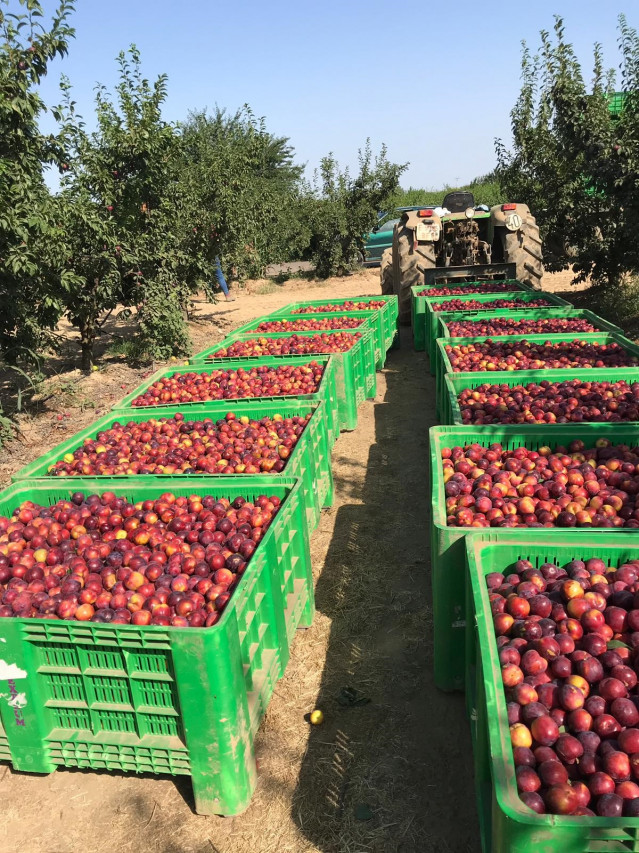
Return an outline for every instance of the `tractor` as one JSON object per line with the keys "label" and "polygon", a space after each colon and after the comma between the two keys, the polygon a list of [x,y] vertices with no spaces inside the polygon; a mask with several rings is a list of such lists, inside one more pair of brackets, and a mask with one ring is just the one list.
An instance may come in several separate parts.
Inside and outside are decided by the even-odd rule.
{"label": "tractor", "polygon": [[540,289],[543,275],[542,245],[537,224],[526,204],[506,203],[489,208],[484,205],[476,206],[474,196],[468,192],[452,192],[445,197],[441,206],[405,211],[394,229],[392,247],[383,252],[380,270],[382,293],[398,295],[400,323],[411,324],[411,287],[427,283],[514,278],[536,289]]}

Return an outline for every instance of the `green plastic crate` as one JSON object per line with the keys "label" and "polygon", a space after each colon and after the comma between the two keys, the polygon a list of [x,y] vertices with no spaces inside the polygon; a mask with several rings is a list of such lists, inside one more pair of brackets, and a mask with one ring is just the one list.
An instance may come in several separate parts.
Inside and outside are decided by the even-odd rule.
{"label": "green plastic crate", "polygon": [[[272,319],[289,314],[300,308],[308,306],[319,306],[337,304],[349,301],[362,302],[386,301],[386,307],[370,309],[378,315],[376,321],[382,330],[386,351],[396,344],[398,336],[398,301],[397,296],[380,294],[375,296],[335,297],[333,299],[309,300],[291,303],[275,311],[268,316]],[[327,317],[334,313],[328,312]]]}
{"label": "green plastic crate", "polygon": [[[376,392],[376,376],[373,335],[370,329],[359,333],[361,336],[350,350],[342,353],[330,353],[335,363],[339,423],[342,430],[354,430],[357,425],[357,410],[367,397],[374,397]],[[293,337],[293,333],[276,333],[252,334],[233,333],[221,342],[198,353],[190,359],[191,364],[213,363],[217,364],[233,361],[261,362],[266,356],[249,356],[244,359],[215,357],[214,353],[239,340],[249,340],[257,338],[266,338],[273,339]],[[319,354],[305,354],[304,358],[315,358]],[[271,358],[290,358],[290,355],[282,356],[267,356]],[[323,333],[317,332],[304,335],[309,336]],[[352,334],[354,330],[340,330]]]}
{"label": "green plastic crate", "polygon": [[[621,328],[603,319],[591,311],[571,308],[557,308],[555,309],[535,309],[516,311],[508,311],[507,317],[515,320],[552,318],[556,317],[582,319],[587,320],[596,330],[624,335]],[[470,321],[477,320],[477,321],[503,318],[503,311],[486,311],[474,316],[466,312],[440,312],[437,334],[438,338],[452,337],[449,327],[450,323],[466,320]],[[518,331],[518,335],[526,334]],[[574,333],[578,335],[584,333]]]}
{"label": "green plastic crate", "polygon": [[[316,357],[294,356],[286,358],[267,357],[260,359],[260,366],[275,367],[287,365],[303,365],[313,361],[324,365],[324,370],[320,384],[316,393],[311,395],[284,395],[271,397],[227,399],[225,403],[232,405],[236,402],[248,403],[252,401],[273,403],[275,406],[279,400],[299,401],[305,404],[323,400],[325,404],[324,410],[330,447],[332,448],[339,434],[339,426],[337,414],[337,392],[334,361],[331,356],[325,355]],[[222,365],[212,363],[195,366],[177,366],[160,369],[142,383],[133,391],[113,405],[112,410],[132,408],[136,411],[155,412],[158,407],[132,407],[133,401],[161,378],[188,373],[210,373],[219,369],[235,369],[252,367],[244,360],[232,361],[228,360]],[[206,407],[211,403],[220,401],[203,401],[188,403],[171,403],[163,402],[158,405],[176,411],[188,412],[193,406]]]}
{"label": "green plastic crate", "polygon": [[48,506],[80,489],[87,494],[110,490],[133,501],[158,498],[168,488],[178,496],[191,494],[254,498],[264,493],[282,498],[282,505],[251,559],[219,622],[210,628],[184,628],[124,625],[56,620],[7,618],[0,620],[1,659],[5,679],[10,669],[14,677],[2,682],[2,693],[19,697],[19,705],[0,700],[0,758],[11,761],[16,770],[46,774],[61,766],[191,776],[197,813],[235,815],[247,808],[256,783],[254,738],[278,679],[284,674],[296,628],[310,626],[314,613],[313,584],[301,481],[292,479],[222,477],[212,480],[143,483],[133,481],[77,478],[57,481],[21,481],[0,492],[0,514],[8,515],[27,499]]}
{"label": "green plastic crate", "polygon": [[[442,336],[439,330],[440,320],[451,313],[462,314],[465,318],[470,319],[480,313],[482,309],[472,309],[460,312],[435,311],[434,306],[459,297],[422,297],[424,301],[424,328],[425,348],[429,356],[431,373],[435,374],[435,341]],[[554,306],[568,310],[574,308],[570,303],[551,293],[531,290],[529,291],[516,291],[508,293],[488,294],[471,294],[472,299],[483,303],[503,299],[515,299],[528,302],[543,298],[552,304],[545,308],[530,309],[546,312]],[[515,309],[496,309],[497,316],[511,316],[511,311],[526,310],[517,308]]]}
{"label": "green plastic crate", "polygon": [[[444,381],[445,388],[442,395],[442,415],[447,417],[449,423],[462,425],[460,408],[457,397],[464,389],[477,387],[484,383],[497,384],[504,384],[510,387],[521,384],[538,383],[544,380],[563,382],[579,379],[587,381],[607,381],[611,379],[611,368],[598,368],[586,369],[557,369],[502,372],[478,372],[474,373],[446,374]],[[614,368],[614,380],[639,381],[639,367]],[[551,424],[553,429],[563,429],[573,424]],[[467,424],[467,428],[474,428],[479,425]],[[505,424],[495,426],[509,426]],[[511,425],[516,429],[518,425]]]}
{"label": "green plastic crate", "polygon": [[[248,489],[253,476],[266,476],[274,483],[281,478],[301,478],[302,492],[306,507],[309,533],[318,525],[321,508],[333,504],[333,485],[330,452],[322,401],[316,404],[285,401],[262,403],[251,401],[219,401],[203,407],[195,406],[189,410],[189,420],[221,419],[230,411],[258,419],[276,414],[291,416],[313,414],[281,473],[265,475],[240,474],[234,475],[240,484],[246,480]],[[14,475],[12,481],[39,478],[48,478],[57,481],[63,478],[49,476],[49,467],[80,446],[85,438],[93,437],[116,422],[143,422],[153,418],[172,417],[177,413],[171,408],[154,408],[151,412],[143,409],[128,409],[111,412],[46,453]],[[224,475],[202,473],[191,475],[132,475],[128,477],[109,477],[114,480],[134,478],[144,484],[160,481],[165,483],[209,481],[214,484],[217,478]],[[96,475],[98,481],[107,479]]]}
{"label": "green plastic crate", "polygon": [[[596,334],[602,332],[624,336],[623,330],[604,319],[591,311],[581,311],[565,308],[552,309],[540,308],[531,308],[530,311],[508,311],[508,317],[517,320],[538,320],[547,317],[570,317],[582,320],[586,320],[597,330],[593,332],[566,332],[566,334],[573,334],[577,337],[586,334]],[[450,333],[449,324],[462,320],[487,319],[491,320],[503,318],[503,311],[483,311],[476,317],[471,317],[463,311],[445,311],[445,321],[440,318],[437,333],[437,339],[456,337]],[[435,363],[431,367],[431,371],[437,375],[437,371],[441,369],[441,361],[439,355],[439,350],[435,349]],[[555,335],[542,332],[529,333],[538,334],[554,339]],[[517,332],[518,337],[530,337],[527,332]],[[511,338],[515,335],[501,335],[499,337]],[[487,336],[479,337],[484,340]],[[477,337],[475,334],[469,337]]]}
{"label": "green plastic crate", "polygon": [[[617,444],[625,443],[635,446],[639,445],[639,424],[571,424],[560,430],[553,426],[496,427],[448,426],[430,428],[431,545],[431,570],[433,602],[435,683],[442,690],[461,690],[464,685],[466,664],[464,630],[466,617],[465,586],[465,541],[486,533],[486,528],[463,528],[447,526],[444,485],[440,460],[442,449],[476,443],[484,447],[498,441],[507,449],[523,446],[530,449],[548,446],[566,445],[577,439],[582,439],[587,447],[593,447],[596,438],[607,437]],[[579,541],[593,535],[593,529],[581,528],[561,529],[543,528],[544,536],[548,535],[553,542],[560,542],[570,536]],[[509,537],[515,540],[533,535],[530,528],[491,528],[489,533],[499,541]],[[601,535],[619,534],[618,529],[601,530]],[[632,536],[638,531],[629,530],[625,535]],[[639,536],[634,540],[639,548]],[[543,529],[535,529],[535,536]]]}
{"label": "green plastic crate", "polygon": [[468,672],[468,693],[471,699],[471,726],[473,742],[476,793],[483,853],[531,853],[535,851],[556,851],[560,853],[608,853],[639,850],[639,818],[568,817],[536,814],[522,803],[517,793],[505,698],[489,602],[484,578],[490,571],[499,571],[521,558],[530,560],[537,566],[550,559],[564,565],[572,559],[602,558],[609,566],[637,557],[637,547],[627,535],[592,534],[576,538],[568,543],[547,538],[546,531],[539,535],[498,540],[490,535],[467,539],[468,581],[472,618],[468,619],[469,648],[473,652]]}
{"label": "green plastic crate", "polygon": [[[359,320],[361,326],[349,328],[349,331],[361,331],[365,328],[371,330],[373,338],[376,369],[381,370],[384,366],[386,358],[386,348],[382,314],[379,309],[372,311],[332,312],[323,314],[299,315],[288,313],[260,317],[245,324],[236,329],[235,333],[263,334],[256,329],[262,322],[271,321],[293,321],[303,319],[325,319],[329,320],[342,318],[355,319]],[[293,332],[293,334],[306,335],[306,331]],[[328,333],[336,330],[324,330]]]}
{"label": "green plastic crate", "polygon": [[[435,342],[437,347],[435,359],[436,375],[436,389],[437,412],[439,420],[444,423],[451,422],[451,413],[448,406],[448,398],[444,380],[446,375],[465,377],[471,379],[479,372],[463,371],[454,373],[446,350],[447,346],[461,346],[485,341],[489,338],[483,337],[472,337],[440,338]],[[490,336],[490,340],[496,342],[508,342],[521,341],[544,343],[557,343],[577,340],[603,344],[617,343],[627,352],[639,359],[639,346],[622,335],[611,333],[595,333],[581,334],[570,333],[556,335],[538,334],[522,335],[521,339],[514,336]],[[490,375],[500,377],[506,373],[508,377],[522,373],[525,371],[493,371],[482,372],[482,376]],[[617,372],[620,368],[604,368]],[[542,369],[539,373],[543,373],[545,378],[546,370]],[[569,370],[578,370],[575,368],[565,368]]]}
{"label": "green plastic crate", "polygon": [[[413,332],[413,346],[416,351],[422,351],[426,350],[425,331],[426,295],[422,292],[436,289],[444,286],[441,282],[431,285],[421,285],[411,287],[411,320]],[[467,282],[451,282],[450,287],[463,287],[471,290],[481,284],[490,285],[492,281],[479,281]],[[508,280],[499,284],[512,284],[510,292],[527,291],[532,291],[531,287],[516,280]],[[499,298],[496,293],[493,298]]]}

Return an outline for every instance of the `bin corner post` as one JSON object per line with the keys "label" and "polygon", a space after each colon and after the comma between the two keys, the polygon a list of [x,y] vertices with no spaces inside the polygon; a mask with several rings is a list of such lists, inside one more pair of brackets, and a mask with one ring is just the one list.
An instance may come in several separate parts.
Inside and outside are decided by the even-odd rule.
{"label": "bin corner post", "polygon": [[[326,429],[321,430],[320,441],[320,454],[322,458],[320,461],[320,470],[318,473],[318,478],[324,479],[326,483],[326,492],[322,501],[319,502],[319,507],[320,515],[322,507],[332,507],[334,500],[334,484],[332,468],[332,448],[328,431]],[[319,408],[324,412],[329,402],[325,400],[319,403]],[[326,425],[326,419],[324,416],[321,420]]]}
{"label": "bin corner post", "polygon": [[308,530],[303,522],[304,520],[303,514],[298,506],[297,511],[297,516],[294,523],[301,536],[299,543],[301,553],[297,555],[297,562],[300,566],[303,577],[303,581],[307,591],[305,603],[299,620],[298,627],[303,628],[308,628],[312,625],[315,614],[315,604],[314,585],[312,567],[310,552],[310,536]]}
{"label": "bin corner post", "polygon": [[198,814],[231,816],[239,814],[249,805],[256,783],[257,775],[249,703],[244,679],[238,628],[235,619],[229,619],[225,630],[201,629],[196,643],[190,631],[175,632],[174,641],[176,648],[173,660],[186,742],[190,757],[195,810]]}

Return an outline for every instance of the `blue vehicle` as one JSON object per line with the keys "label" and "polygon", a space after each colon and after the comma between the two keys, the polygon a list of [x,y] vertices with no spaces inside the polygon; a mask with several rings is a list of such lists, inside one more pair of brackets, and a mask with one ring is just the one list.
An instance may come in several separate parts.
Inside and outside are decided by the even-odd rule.
{"label": "blue vehicle", "polygon": [[365,253],[364,262],[365,266],[375,266],[380,264],[383,252],[392,246],[394,228],[398,224],[403,213],[416,210],[428,209],[434,207],[427,205],[419,205],[415,206],[396,208],[392,211],[383,211],[378,214],[378,223],[366,237],[364,249]]}

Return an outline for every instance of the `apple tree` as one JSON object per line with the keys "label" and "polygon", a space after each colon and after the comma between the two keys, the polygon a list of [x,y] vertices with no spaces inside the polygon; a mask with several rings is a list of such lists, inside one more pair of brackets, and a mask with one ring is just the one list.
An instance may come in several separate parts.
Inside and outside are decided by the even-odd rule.
{"label": "apple tree", "polygon": [[120,76],[114,98],[101,86],[95,94],[97,129],[90,134],[76,115],[65,83],[68,124],[74,124],[70,139],[69,169],[64,176],[60,200],[71,245],[66,266],[74,275],[74,285],[65,296],[65,314],[80,331],[83,369],[90,368],[96,337],[109,314],[120,307],[137,310],[138,330],[130,351],[160,359],[189,351],[189,341],[184,319],[186,300],[207,270],[202,266],[200,253],[193,251],[197,226],[189,220],[194,209],[176,175],[180,139],[176,128],[163,120],[162,109],[168,91],[164,74],[151,83],[143,77],[139,52],[133,47],[118,56]]}
{"label": "apple tree", "polygon": [[[261,275],[268,263],[284,260],[302,251],[308,240],[308,234],[295,218],[295,203],[302,168],[294,163],[294,153],[287,138],[274,136],[266,128],[264,119],[257,119],[247,105],[231,115],[219,109],[211,115],[204,111],[192,113],[182,128],[182,164],[179,181],[188,188],[187,195],[195,202],[199,217],[200,249],[205,257],[212,250],[213,258],[219,254],[227,278],[233,270],[239,278]],[[207,242],[212,236],[212,245]]]}
{"label": "apple tree", "polygon": [[[21,0],[12,7],[18,10],[11,13],[8,0],[0,0],[0,269],[0,352],[5,359],[14,362],[26,359],[48,340],[63,310],[63,296],[69,285],[69,272],[61,263],[65,253],[65,233],[60,221],[56,203],[45,182],[45,169],[52,166],[63,172],[67,168],[64,150],[59,137],[41,132],[38,122],[47,109],[38,91],[39,85],[54,58],[65,56],[74,33],[68,21],[74,5],[68,0],[61,0],[50,21],[46,24],[42,5],[36,0]],[[55,108],[50,110],[57,119],[59,111]]]}
{"label": "apple tree", "polygon": [[347,168],[342,170],[332,153],[323,158],[312,182],[307,185],[301,212],[307,222],[311,232],[308,253],[315,266],[317,275],[322,278],[350,270],[362,256],[366,235],[376,223],[378,211],[383,210],[399,188],[399,178],[407,166],[392,163],[388,160],[386,147],[382,146],[379,154],[374,160],[369,139],[363,150],[359,150],[359,173],[353,178]]}
{"label": "apple tree", "polygon": [[534,57],[524,45],[522,68],[523,85],[512,114],[513,150],[497,142],[500,180],[507,198],[528,203],[538,220],[545,242],[545,255],[552,269],[572,265],[578,280],[591,276],[595,283],[615,289],[630,275],[639,275],[639,233],[636,226],[639,208],[639,37],[622,15],[619,20],[619,43],[621,56],[619,88],[623,90],[620,110],[610,109],[615,89],[615,74],[605,69],[600,45],[595,46],[592,78],[588,84],[572,45],[567,42],[563,22],[557,17],[553,35],[542,31],[540,52]]}

